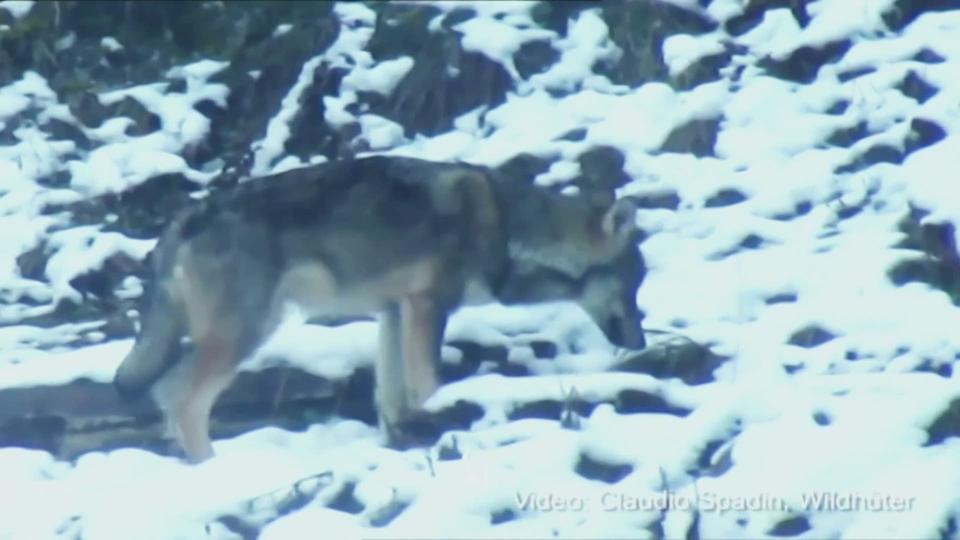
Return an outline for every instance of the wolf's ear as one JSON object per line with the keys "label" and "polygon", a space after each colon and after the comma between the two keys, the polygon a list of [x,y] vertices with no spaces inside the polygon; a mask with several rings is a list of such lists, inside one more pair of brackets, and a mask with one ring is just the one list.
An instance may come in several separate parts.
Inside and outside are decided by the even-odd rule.
{"label": "wolf's ear", "polygon": [[602,225],[605,235],[619,239],[626,238],[634,232],[637,228],[635,219],[637,208],[634,202],[626,198],[622,198],[615,201],[606,211],[602,219]]}

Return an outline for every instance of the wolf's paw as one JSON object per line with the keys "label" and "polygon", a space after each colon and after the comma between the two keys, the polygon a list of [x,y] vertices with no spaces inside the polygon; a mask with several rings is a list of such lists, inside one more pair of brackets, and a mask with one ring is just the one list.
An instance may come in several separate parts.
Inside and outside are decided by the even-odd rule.
{"label": "wolf's paw", "polygon": [[445,430],[439,418],[424,411],[412,411],[391,421],[382,416],[380,422],[381,427],[386,437],[386,442],[389,447],[399,449],[404,449],[421,446],[428,446],[436,442]]}
{"label": "wolf's paw", "polygon": [[440,386],[436,375],[420,377],[414,381],[409,385],[405,394],[404,405],[403,405],[405,416],[415,415],[420,414],[426,401],[435,393]]}
{"label": "wolf's paw", "polygon": [[483,409],[477,405],[465,402],[459,402],[453,406],[434,413],[423,411],[415,411],[392,422],[381,416],[380,426],[385,436],[387,445],[394,448],[401,449],[434,445],[446,431],[457,430],[467,430],[476,421],[483,417]]}

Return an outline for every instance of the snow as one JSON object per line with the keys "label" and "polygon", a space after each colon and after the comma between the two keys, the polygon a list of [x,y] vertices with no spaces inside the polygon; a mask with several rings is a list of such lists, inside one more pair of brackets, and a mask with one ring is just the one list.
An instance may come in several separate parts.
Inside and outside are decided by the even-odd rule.
{"label": "snow", "polygon": [[371,150],[386,150],[400,145],[404,142],[403,127],[399,124],[383,117],[371,114],[365,114],[359,116],[358,120]]}
{"label": "snow", "polygon": [[695,36],[684,34],[671,35],[664,39],[663,46],[663,60],[667,64],[671,76],[676,76],[682,73],[689,67],[704,57],[719,54],[725,51],[721,35],[716,33],[702,36]]}
{"label": "snow", "polygon": [[105,49],[110,52],[116,52],[120,51],[124,49],[123,45],[115,38],[110,36],[106,36],[101,39],[101,46]]}
{"label": "snow", "polygon": [[135,240],[114,232],[101,232],[97,226],[81,226],[54,232],[48,236],[49,246],[57,251],[47,262],[45,273],[50,280],[55,298],[71,298],[79,302],[79,293],[69,284],[74,278],[100,268],[108,258],[116,254],[124,254],[135,260],[143,260],[156,244],[155,240]]}
{"label": "snow", "polygon": [[274,359],[281,358],[285,364],[293,365],[319,376],[336,380],[348,378],[357,368],[371,366],[377,349],[376,332],[376,322],[366,321],[351,323],[334,328],[306,324],[304,319],[292,316],[287,318],[276,332],[242,368],[256,370],[271,365]]}
{"label": "snow", "polygon": [[280,37],[290,32],[293,28],[293,24],[279,24],[275,29],[273,33],[273,37]]}
{"label": "snow", "polygon": [[16,19],[21,19],[27,16],[31,10],[35,2],[31,0],[3,0],[0,4],[0,9],[6,10],[9,13]]}
{"label": "snow", "polygon": [[[462,45],[504,65],[516,82],[506,101],[464,113],[447,134],[408,137],[400,124],[362,110],[362,92],[389,95],[414,65],[408,56],[375,62],[365,48],[376,26],[376,12],[359,3],[336,4],[342,28],[336,43],[307,61],[253,149],[255,175],[301,166],[301,160],[284,154],[293,121],[319,68],[346,69],[338,94],[324,97],[325,119],[332,127],[356,122],[371,151],[496,166],[522,152],[558,158],[536,183],[557,186],[579,174],[578,156],[598,144],[623,151],[631,180],[620,196],[675,192],[678,208],[640,210],[648,274],[636,298],[648,328],[679,333],[728,358],[705,385],[608,370],[621,359],[585,314],[565,303],[513,309],[495,305],[461,309],[451,318],[446,338],[508,348],[510,360],[529,369],[523,378],[486,372],[440,388],[426,406],[435,411],[463,402],[480,405],[484,415],[466,430],[445,433],[438,445],[401,451],[385,448],[378,428],[333,416],[299,434],[272,427],[213,442],[218,456],[198,467],[136,448],[87,453],[69,462],[35,450],[0,447],[0,538],[236,538],[219,518],[235,514],[262,529],[261,539],[301,538],[320,530],[330,538],[641,537],[658,525],[667,537],[684,537],[696,521],[700,537],[769,537],[776,524],[801,515],[808,520],[807,538],[933,538],[960,512],[960,446],[955,437],[930,445],[927,428],[959,397],[960,311],[945,292],[919,282],[895,286],[887,273],[899,262],[923,256],[904,247],[900,223],[913,206],[928,212],[923,223],[951,224],[960,245],[955,163],[960,150],[960,11],[925,13],[898,34],[884,30],[881,14],[895,4],[889,0],[823,0],[809,3],[811,23],[802,29],[787,9],[769,9],[756,27],[736,38],[717,32],[669,37],[662,46],[663,59],[674,76],[731,43],[741,47],[730,64],[744,66],[740,75],[680,91],[657,81],[631,88],[616,86],[592,69],[620,55],[598,10],[583,10],[561,35],[535,26],[528,2],[440,2],[441,16],[466,6],[477,16],[457,25]],[[70,226],[65,215],[44,213],[45,205],[123,191],[160,174],[179,172],[202,185],[217,173],[196,171],[180,155],[218,129],[195,109],[203,99],[225,107],[230,88],[210,80],[227,65],[205,59],[170,70],[165,79],[184,79],[186,90],[172,93],[165,81],[100,92],[104,106],[132,98],[160,120],[158,131],[128,136],[132,120],[120,117],[80,128],[96,146],[88,152],[46,133],[43,118],[76,122],[42,76],[30,71],[0,87],[0,127],[18,123],[0,153],[0,390],[90,380],[107,384],[133,340],[104,338],[101,321],[38,328],[19,321],[81,298],[70,282],[118,254],[142,260],[154,241],[132,239],[98,225]],[[284,362],[338,382],[371,365],[377,349],[376,323],[364,321],[328,328],[291,317],[242,368],[254,371]],[[836,64],[823,66],[808,85],[779,79],[756,65],[764,56],[782,60],[798,49],[850,38],[851,47]],[[851,172],[834,172],[880,143],[905,149],[912,119],[934,121],[947,136],[896,164],[878,162]],[[713,157],[660,151],[672,130],[694,120],[720,120]],[[552,420],[514,417],[529,402],[566,402],[573,395],[599,404],[571,430]],[[513,65],[513,53],[530,40],[547,40],[561,55],[551,68],[522,81]],[[670,1],[722,23],[742,12],[744,1]],[[686,415],[620,410],[623,394],[655,395]],[[593,480],[576,471],[581,457],[629,468],[615,484]],[[923,104],[896,89],[910,71],[939,90]],[[38,247],[50,256],[41,278],[22,276],[17,258]],[[834,133],[863,123],[872,134],[846,147],[827,143]],[[790,342],[804,328],[820,328],[834,337],[816,347]],[[348,484],[363,510],[351,514],[329,506]],[[540,340],[557,344],[556,359],[534,358],[530,343]],[[740,192],[745,200],[724,207],[707,204],[724,189]],[[277,510],[300,490],[311,502],[287,514]],[[49,189],[40,180],[68,172],[69,188]],[[0,7],[22,19],[32,3],[7,1]],[[925,48],[945,58],[935,65],[914,59]],[[954,367],[943,375],[917,369],[927,363]],[[440,459],[440,450],[455,444],[461,459]],[[586,133],[581,141],[559,139],[577,128]],[[707,463],[723,472],[693,475]],[[456,362],[459,351],[445,348],[445,362]],[[840,76],[866,67],[875,68],[852,79]],[[104,38],[105,50],[122,48],[114,38]],[[755,249],[741,246],[748,237],[760,239]],[[402,507],[384,527],[372,525]]]}
{"label": "snow", "polygon": [[[111,382],[120,360],[128,353],[133,344],[132,340],[116,340],[101,344],[86,346],[77,344],[76,334],[98,328],[103,323],[96,322],[81,324],[69,324],[39,332],[36,328],[8,326],[0,337],[4,350],[0,360],[0,388],[5,389],[64,384],[80,378],[103,383]],[[57,352],[38,351],[37,347],[53,347],[62,348],[69,345],[71,349]],[[69,370],[61,368],[69,366]]]}
{"label": "snow", "polygon": [[535,178],[535,182],[539,185],[550,185],[575,179],[581,173],[579,164],[567,161],[558,161],[553,163],[548,171],[539,175]]}
{"label": "snow", "polygon": [[[270,120],[265,137],[253,144],[254,162],[251,172],[258,176],[273,172],[280,172],[275,163],[283,154],[284,146],[290,135],[289,124],[298,112],[303,93],[312,85],[316,71],[324,65],[350,69],[350,73],[343,79],[340,96],[324,96],[325,121],[335,128],[359,120],[346,108],[358,101],[357,91],[369,91],[388,95],[413,64],[410,58],[403,57],[376,63],[364,48],[372,35],[375,13],[361,3],[339,3],[333,8],[341,23],[341,29],[336,41],[322,54],[315,56],[305,63],[295,84],[283,99],[280,112]],[[396,142],[398,136],[394,127],[387,125],[388,120],[367,118],[361,122],[372,148],[379,149]]]}
{"label": "snow", "polygon": [[773,52],[774,59],[782,59],[795,50],[804,46],[821,46],[836,41],[852,37],[868,37],[880,34],[887,29],[881,15],[896,6],[896,0],[822,0],[810,5],[811,21],[802,31],[795,35],[795,39],[783,48]]}
{"label": "snow", "polygon": [[225,66],[222,62],[202,61],[172,69],[166,74],[169,79],[183,78],[186,82],[186,91],[182,93],[167,92],[168,83],[147,84],[102,93],[97,97],[102,105],[116,104],[126,98],[133,99],[158,118],[161,126],[158,130],[142,136],[128,136],[123,132],[127,124],[120,119],[110,119],[93,132],[95,137],[108,139],[113,142],[96,148],[81,159],[68,160],[65,164],[71,174],[71,188],[88,196],[120,192],[160,174],[181,173],[194,182],[205,183],[215,176],[216,172],[202,172],[190,168],[184,159],[178,154],[202,142],[210,132],[210,120],[194,108],[197,103],[207,99],[221,107],[225,106],[229,91],[225,85],[206,81]]}
{"label": "snow", "polygon": [[555,40],[555,46],[561,53],[561,59],[545,72],[531,77],[531,84],[539,88],[564,90],[568,91],[576,89],[578,84],[589,78],[599,78],[592,71],[597,62],[614,61],[620,56],[620,51],[609,38],[606,23],[599,17],[599,10],[589,10],[581,13],[577,19],[569,22],[566,39]]}
{"label": "snow", "polygon": [[530,28],[528,19],[524,17],[515,18],[513,24],[509,24],[504,20],[493,18],[493,12],[490,16],[472,18],[455,26],[454,29],[463,33],[462,45],[465,50],[478,52],[496,62],[501,63],[515,81],[521,80],[513,61],[513,56],[525,42],[547,39],[555,36],[554,32],[537,28]]}
{"label": "snow", "polygon": [[55,99],[55,95],[41,76],[32,71],[26,71],[21,79],[0,88],[0,121],[6,121],[11,117],[23,111],[31,105],[42,106],[48,105],[51,100]]}
{"label": "snow", "polygon": [[321,66],[322,57],[316,57],[305,63],[295,84],[281,102],[281,112],[272,118],[267,127],[266,136],[260,141],[254,143],[254,162],[250,172],[256,175],[264,175],[271,171],[270,164],[283,153],[285,143],[290,138],[290,129],[289,124],[295,115],[302,95],[314,78],[314,72]]}
{"label": "snow", "polygon": [[352,90],[374,92],[385,96],[391,94],[396,86],[413,66],[413,59],[404,55],[394,59],[384,61],[371,65],[371,67],[357,66],[343,79],[343,86]]}

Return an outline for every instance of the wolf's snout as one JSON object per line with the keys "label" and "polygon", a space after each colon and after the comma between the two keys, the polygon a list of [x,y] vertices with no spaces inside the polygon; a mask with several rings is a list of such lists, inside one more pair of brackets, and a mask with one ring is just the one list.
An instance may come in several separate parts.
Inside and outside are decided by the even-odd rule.
{"label": "wolf's snout", "polygon": [[609,341],[614,345],[618,347],[636,350],[642,349],[646,347],[646,343],[642,326],[642,316],[635,317],[611,316],[603,330]]}

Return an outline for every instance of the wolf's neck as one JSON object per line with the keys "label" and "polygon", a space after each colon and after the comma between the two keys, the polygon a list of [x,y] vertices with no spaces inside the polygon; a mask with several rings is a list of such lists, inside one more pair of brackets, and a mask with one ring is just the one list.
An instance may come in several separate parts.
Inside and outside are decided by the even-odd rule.
{"label": "wolf's neck", "polygon": [[581,236],[590,218],[590,207],[581,198],[564,196],[523,182],[501,179],[500,186],[504,227],[506,234],[509,259],[514,267],[546,267],[571,275],[577,275],[586,270]]}

